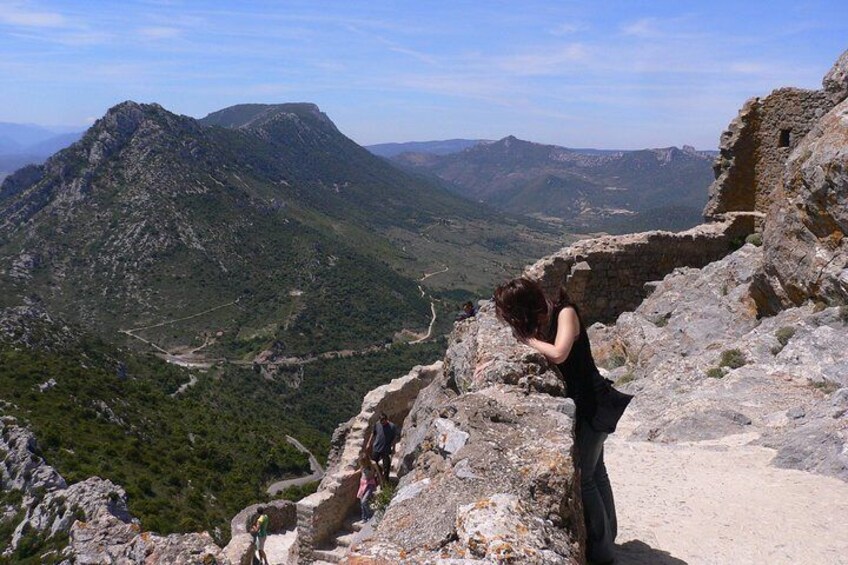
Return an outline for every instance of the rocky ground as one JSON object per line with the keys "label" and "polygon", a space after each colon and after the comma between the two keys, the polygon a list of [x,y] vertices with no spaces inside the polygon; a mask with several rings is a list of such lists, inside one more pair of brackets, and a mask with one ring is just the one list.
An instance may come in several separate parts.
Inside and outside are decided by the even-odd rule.
{"label": "rocky ground", "polygon": [[701,269],[679,269],[659,283],[651,296],[634,312],[623,314],[613,327],[593,326],[591,333],[598,362],[612,368],[609,375],[636,396],[619,429],[608,442],[608,461],[621,515],[620,554],[622,563],[848,563],[848,366],[844,353],[848,337],[848,308],[812,302],[785,310],[772,317],[759,318],[748,289],[762,262],[762,248],[749,244],[722,260]]}

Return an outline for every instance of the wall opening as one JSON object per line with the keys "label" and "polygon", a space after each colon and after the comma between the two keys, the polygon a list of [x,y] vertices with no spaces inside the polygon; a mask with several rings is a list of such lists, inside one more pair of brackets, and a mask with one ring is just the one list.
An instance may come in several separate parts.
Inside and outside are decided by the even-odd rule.
{"label": "wall opening", "polygon": [[791,139],[791,130],[787,129],[781,129],[779,136],[779,147],[789,147]]}

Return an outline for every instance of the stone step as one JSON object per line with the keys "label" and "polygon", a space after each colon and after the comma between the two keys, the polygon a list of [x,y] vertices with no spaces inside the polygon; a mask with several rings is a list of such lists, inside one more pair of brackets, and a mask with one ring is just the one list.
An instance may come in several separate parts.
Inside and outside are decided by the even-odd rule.
{"label": "stone step", "polygon": [[346,548],[356,541],[357,533],[359,532],[341,532],[336,535],[335,542],[337,546],[345,547]]}
{"label": "stone step", "polygon": [[347,553],[344,548],[336,547],[331,549],[313,549],[313,555],[314,559],[327,561],[331,563],[340,563]]}

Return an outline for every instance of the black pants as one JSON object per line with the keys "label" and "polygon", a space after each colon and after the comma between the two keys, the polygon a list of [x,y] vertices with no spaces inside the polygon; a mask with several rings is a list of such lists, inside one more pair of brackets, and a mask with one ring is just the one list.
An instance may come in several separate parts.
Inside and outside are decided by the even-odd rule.
{"label": "black pants", "polygon": [[604,562],[614,559],[614,540],[617,534],[617,519],[611,486],[604,462],[604,442],[608,434],[594,430],[589,424],[583,421],[577,421],[577,443],[581,481],[582,500],[587,531],[587,556],[591,561]]}
{"label": "black pants", "polygon": [[376,452],[372,454],[372,459],[380,465],[384,478],[387,479],[389,478],[391,466],[391,452],[388,451],[384,452]]}

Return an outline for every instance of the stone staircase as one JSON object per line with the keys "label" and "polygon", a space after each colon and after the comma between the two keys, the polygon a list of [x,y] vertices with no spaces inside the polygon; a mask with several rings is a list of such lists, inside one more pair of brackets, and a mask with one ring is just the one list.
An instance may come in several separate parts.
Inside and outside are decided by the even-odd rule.
{"label": "stone staircase", "polygon": [[337,532],[328,542],[313,550],[314,559],[313,563],[317,565],[324,565],[328,563],[340,563],[347,554],[351,545],[357,541],[361,537],[361,533],[365,524],[359,518],[358,514],[350,517],[345,523],[344,527]]}

